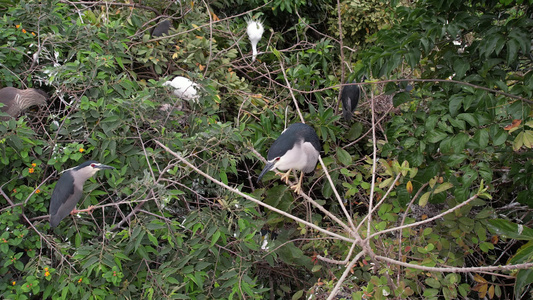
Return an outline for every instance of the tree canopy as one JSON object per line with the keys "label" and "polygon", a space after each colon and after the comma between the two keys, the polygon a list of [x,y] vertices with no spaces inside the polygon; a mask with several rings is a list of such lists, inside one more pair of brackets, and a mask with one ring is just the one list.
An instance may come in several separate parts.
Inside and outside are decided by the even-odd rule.
{"label": "tree canopy", "polygon": [[[51,96],[45,106],[31,108],[21,116],[0,121],[0,296],[6,299],[282,299],[437,299],[478,298],[525,299],[532,296],[533,214],[533,111],[532,1],[487,0],[483,1],[274,0],[152,1],[119,1],[0,0],[0,80],[2,87],[39,88]],[[315,128],[323,148],[316,171],[304,177],[303,192],[296,194],[272,171],[256,182],[269,148],[289,123],[304,122]],[[100,172],[86,182],[78,208],[92,208],[89,212],[68,216],[53,230],[48,221],[50,198],[61,172],[93,159],[117,169]],[[339,99],[343,85],[358,84],[363,94],[352,122],[343,121]],[[188,101],[177,98],[165,82],[181,75],[195,83],[199,97]],[[265,26],[255,62],[246,30],[250,18]]]}

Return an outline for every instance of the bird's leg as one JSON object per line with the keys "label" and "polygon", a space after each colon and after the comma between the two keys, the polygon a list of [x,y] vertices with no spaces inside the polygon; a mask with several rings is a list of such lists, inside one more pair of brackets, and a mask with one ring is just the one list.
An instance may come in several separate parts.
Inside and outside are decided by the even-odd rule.
{"label": "bird's leg", "polygon": [[293,169],[290,169],[285,173],[284,174],[280,173],[278,174],[282,176],[281,177],[280,179],[284,181],[287,185],[289,182],[289,177],[292,170]]}
{"label": "bird's leg", "polygon": [[303,179],[304,172],[302,170],[301,173],[299,180],[297,184],[290,187],[292,189],[293,189],[296,194],[299,194],[302,189],[301,187]]}
{"label": "bird's leg", "polygon": [[79,210],[75,209],[74,208],[71,212],[71,215],[74,215],[78,213],[83,212],[92,213],[93,209],[94,211],[94,206],[90,205],[92,206],[90,206],[86,209]]}

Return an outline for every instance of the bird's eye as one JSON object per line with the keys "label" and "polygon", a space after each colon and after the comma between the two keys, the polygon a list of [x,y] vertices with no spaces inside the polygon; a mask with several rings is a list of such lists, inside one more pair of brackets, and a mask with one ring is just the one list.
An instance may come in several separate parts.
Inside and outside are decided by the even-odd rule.
{"label": "bird's eye", "polygon": [[96,167],[96,164],[92,163],[94,164],[91,164],[91,167],[94,168]]}
{"label": "bird's eye", "polygon": [[276,161],[280,160],[280,157],[276,157],[275,159]]}

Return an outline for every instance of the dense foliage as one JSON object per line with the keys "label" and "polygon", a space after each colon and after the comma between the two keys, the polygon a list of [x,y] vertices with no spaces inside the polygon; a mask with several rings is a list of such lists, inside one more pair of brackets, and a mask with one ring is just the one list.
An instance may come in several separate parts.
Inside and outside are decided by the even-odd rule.
{"label": "dense foliage", "polygon": [[[532,12],[525,1],[393,1],[385,5],[378,1],[322,1],[178,1],[82,2],[29,0],[0,2],[0,78],[2,86],[37,87],[52,95],[48,105],[0,123],[0,297],[8,299],[50,298],[79,299],[129,298],[134,299],[323,299],[336,294],[348,299],[421,298],[519,298],[531,296],[533,240],[532,222],[533,192],[533,137]],[[288,123],[300,122],[300,116],[316,130],[323,144],[322,161],[314,173],[305,176],[304,194],[296,195],[271,171],[258,184],[256,180],[269,147]],[[92,212],[68,217],[51,230],[47,216],[51,194],[61,172],[90,159],[115,167],[87,181],[79,208],[96,207]],[[341,83],[365,77],[363,95],[353,124],[340,121],[338,101]],[[177,75],[189,78],[202,87],[199,102],[180,101],[163,83]],[[266,25],[256,62],[252,62],[246,29],[248,17],[260,20]],[[152,37],[149,30],[166,18],[173,24],[168,36]]]}

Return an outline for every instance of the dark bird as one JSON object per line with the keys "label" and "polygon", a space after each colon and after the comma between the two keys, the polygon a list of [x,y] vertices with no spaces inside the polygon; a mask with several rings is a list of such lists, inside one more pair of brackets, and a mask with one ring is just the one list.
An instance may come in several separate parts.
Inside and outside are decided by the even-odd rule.
{"label": "dark bird", "polygon": [[114,169],[114,167],[109,166],[90,160],[92,161],[87,161],[76,167],[64,171],[57,183],[52,194],[50,205],[50,222],[51,228],[55,228],[60,222],[64,218],[70,213],[71,213],[82,196],[84,183],[88,179],[94,175],[97,171],[105,169]]}
{"label": "dark bird", "polygon": [[168,20],[164,20],[154,27],[152,31],[151,32],[151,36],[154,37],[159,37],[164,35],[168,35],[171,25],[170,21]]}
{"label": "dark bird", "polygon": [[[358,104],[360,97],[360,87],[357,85],[347,85],[342,88],[341,95],[342,107],[343,113],[343,117],[345,121],[350,121],[355,110]],[[356,83],[355,79],[352,83]]]}
{"label": "dark bird", "polygon": [[266,165],[260,174],[258,179],[258,183],[266,172],[275,169],[281,171],[289,170],[280,178],[288,183],[290,174],[292,169],[301,171],[300,178],[297,184],[291,188],[295,190],[296,194],[300,192],[304,173],[311,173],[316,167],[321,148],[320,141],[315,131],[311,126],[301,123],[293,123],[285,130],[282,133],[269,149],[267,157],[268,160]]}
{"label": "dark bird", "polygon": [[1,111],[6,113],[15,119],[21,113],[28,108],[34,105],[45,105],[49,97],[44,91],[38,89],[32,88],[21,90],[17,88],[11,87],[7,87],[0,89],[0,102],[5,105],[1,108]]}

